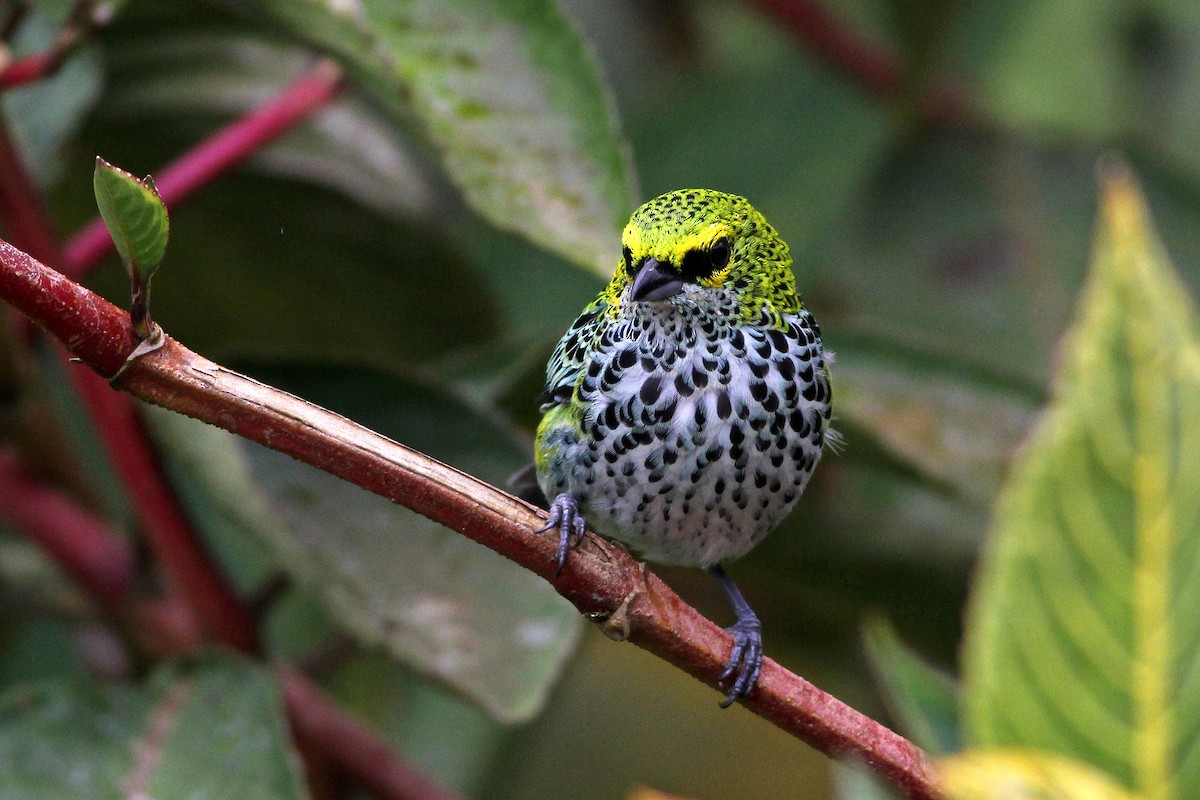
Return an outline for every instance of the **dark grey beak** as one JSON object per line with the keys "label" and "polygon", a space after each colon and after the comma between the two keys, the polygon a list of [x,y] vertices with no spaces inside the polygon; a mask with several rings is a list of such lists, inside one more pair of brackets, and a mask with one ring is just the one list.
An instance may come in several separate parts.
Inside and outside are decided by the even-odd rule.
{"label": "dark grey beak", "polygon": [[631,299],[637,301],[661,301],[679,293],[683,287],[683,281],[679,274],[669,267],[651,257],[646,259],[634,279],[630,294]]}

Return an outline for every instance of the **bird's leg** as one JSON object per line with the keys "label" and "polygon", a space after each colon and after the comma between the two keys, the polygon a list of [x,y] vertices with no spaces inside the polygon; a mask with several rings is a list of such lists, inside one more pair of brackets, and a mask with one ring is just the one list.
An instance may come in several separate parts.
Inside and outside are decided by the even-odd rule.
{"label": "bird's leg", "polygon": [[583,540],[586,528],[586,523],[574,498],[568,492],[559,494],[551,503],[547,523],[536,532],[541,533],[558,527],[559,535],[559,542],[556,555],[556,576],[562,573],[571,548],[579,545]]}
{"label": "bird's leg", "polygon": [[762,668],[763,646],[760,621],[748,604],[733,581],[719,564],[708,569],[720,583],[731,603],[737,617],[735,624],[726,629],[735,639],[727,665],[717,682],[733,678],[726,697],[719,705],[725,709],[736,701],[747,696],[756,684]]}

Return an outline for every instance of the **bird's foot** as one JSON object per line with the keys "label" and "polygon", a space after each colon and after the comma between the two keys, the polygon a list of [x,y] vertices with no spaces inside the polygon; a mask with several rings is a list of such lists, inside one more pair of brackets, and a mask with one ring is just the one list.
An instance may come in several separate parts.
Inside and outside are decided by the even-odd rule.
{"label": "bird's foot", "polygon": [[586,523],[574,498],[569,493],[561,493],[551,502],[547,523],[536,532],[540,533],[557,528],[559,533],[559,542],[556,554],[556,576],[560,574],[565,566],[571,548],[578,546],[583,540],[586,528]]}
{"label": "bird's foot", "polygon": [[720,565],[713,565],[709,570],[718,580],[726,593],[737,616],[737,622],[727,630],[735,639],[726,668],[718,679],[718,683],[732,679],[725,700],[720,703],[721,708],[727,708],[735,702],[746,697],[754,689],[762,669],[763,647],[760,621],[743,597],[735,584]]}
{"label": "bird's foot", "polygon": [[733,626],[725,629],[734,636],[734,642],[726,668],[720,676],[718,682],[732,679],[725,700],[720,703],[720,708],[727,708],[735,702],[746,697],[755,687],[762,669],[763,653],[763,644],[760,621],[754,616],[740,618]]}

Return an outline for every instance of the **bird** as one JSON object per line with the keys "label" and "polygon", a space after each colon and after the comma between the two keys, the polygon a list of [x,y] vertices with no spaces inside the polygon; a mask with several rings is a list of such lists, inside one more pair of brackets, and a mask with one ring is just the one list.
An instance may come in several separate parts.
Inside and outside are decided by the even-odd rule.
{"label": "bird", "polygon": [[797,293],[789,249],[774,227],[743,197],[710,189],[681,189],[654,198],[635,210],[621,235],[622,255],[611,280],[562,336],[549,359],[534,452],[537,483],[549,502],[549,516],[539,532],[558,531],[556,565],[560,573],[588,527],[624,544],[649,562],[705,568],[717,578],[735,612],[732,650],[717,684],[729,683],[722,709],[747,696],[758,682],[764,656],[760,621],[723,566],[754,548],[794,507],[831,438],[831,365],[816,321]]}

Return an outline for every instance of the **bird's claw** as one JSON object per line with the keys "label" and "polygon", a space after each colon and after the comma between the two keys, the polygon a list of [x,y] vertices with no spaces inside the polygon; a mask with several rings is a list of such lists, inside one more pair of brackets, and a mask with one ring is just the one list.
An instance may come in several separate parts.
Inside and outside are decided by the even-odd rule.
{"label": "bird's claw", "polygon": [[556,576],[560,574],[565,566],[571,548],[576,547],[583,541],[586,529],[586,523],[573,497],[567,493],[561,493],[551,502],[547,523],[536,531],[540,533],[557,528],[559,532],[559,542],[556,553]]}
{"label": "bird's claw", "polygon": [[755,617],[741,619],[726,630],[734,636],[734,642],[726,668],[718,678],[718,683],[733,678],[724,701],[720,703],[720,708],[727,708],[737,701],[746,697],[756,685],[762,668],[763,654],[763,644],[761,632],[761,625]]}

